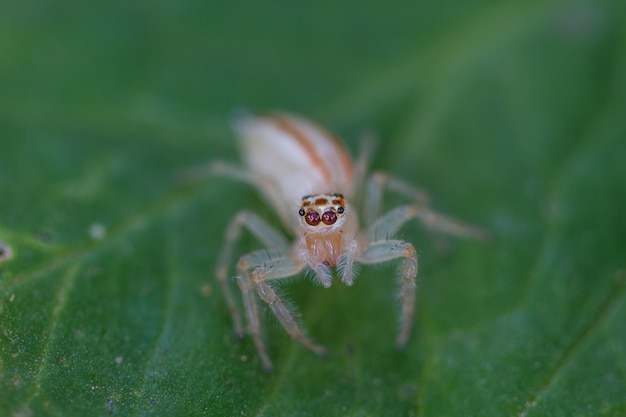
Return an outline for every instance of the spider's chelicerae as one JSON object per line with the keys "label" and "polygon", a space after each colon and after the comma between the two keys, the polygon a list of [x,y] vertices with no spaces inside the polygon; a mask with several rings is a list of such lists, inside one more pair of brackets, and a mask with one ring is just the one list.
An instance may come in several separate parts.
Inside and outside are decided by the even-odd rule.
{"label": "spider's chelicerae", "polygon": [[[223,162],[214,162],[207,167],[210,173],[228,176],[254,185],[272,207],[274,214],[293,235],[292,242],[272,225],[261,218],[254,211],[244,210],[235,215],[226,228],[225,242],[216,267],[216,275],[222,288],[233,319],[236,336],[244,336],[241,315],[231,290],[228,270],[233,254],[233,249],[243,229],[247,229],[265,248],[240,256],[236,269],[236,281],[242,294],[247,327],[261,358],[264,369],[271,370],[272,366],[261,331],[257,296],[267,304],[285,330],[295,339],[318,355],[327,351],[302,332],[294,313],[276,293],[272,283],[309,271],[323,287],[331,287],[333,268],[344,284],[352,286],[356,273],[356,264],[378,264],[396,259],[400,259],[400,330],[395,345],[403,348],[409,336],[414,315],[418,261],[415,248],[411,243],[393,238],[398,229],[411,219],[418,218],[430,229],[479,238],[485,236],[482,231],[434,212],[429,206],[426,194],[408,183],[382,172],[376,172],[365,179],[371,148],[366,140],[355,164],[342,143],[322,127],[301,117],[284,113],[273,113],[260,115],[246,114],[239,117],[234,126],[239,137],[244,163],[242,167]],[[386,189],[406,197],[409,202],[380,215]],[[357,206],[361,211],[362,217],[357,214]]]}

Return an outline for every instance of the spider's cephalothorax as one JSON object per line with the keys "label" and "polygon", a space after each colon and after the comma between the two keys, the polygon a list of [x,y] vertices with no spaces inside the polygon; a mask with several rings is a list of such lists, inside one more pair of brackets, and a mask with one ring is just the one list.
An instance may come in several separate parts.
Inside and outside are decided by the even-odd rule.
{"label": "spider's cephalothorax", "polygon": [[348,215],[346,204],[342,194],[335,193],[333,194],[317,194],[304,196],[299,211],[300,221],[304,229],[304,236],[309,256],[318,262],[330,267],[336,267],[342,254],[342,243],[343,225]]}
{"label": "spider's cephalothorax", "polygon": [[308,195],[303,197],[299,212],[303,222],[312,228],[311,230],[321,231],[316,227],[322,225],[322,230],[327,229],[329,225],[333,230],[335,225],[342,226],[346,209],[343,194],[334,194],[324,194]]}

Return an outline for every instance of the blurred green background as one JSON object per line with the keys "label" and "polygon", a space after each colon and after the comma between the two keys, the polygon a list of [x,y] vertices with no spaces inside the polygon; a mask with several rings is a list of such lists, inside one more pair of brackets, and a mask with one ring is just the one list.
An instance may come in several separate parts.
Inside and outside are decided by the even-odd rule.
{"label": "blurred green background", "polygon": [[[626,416],[626,163],[626,4],[622,1],[446,1],[440,2],[320,1],[306,7],[289,2],[194,1],[4,1],[0,6],[0,244],[10,247],[13,257],[0,262],[0,416],[186,415],[209,416]],[[415,243],[420,259],[417,320],[407,349],[395,351],[396,315],[394,267],[364,268],[353,288],[337,283],[327,291],[302,278],[284,287],[312,337],[332,350],[328,358],[319,359],[289,338],[269,314],[262,316],[275,371],[265,375],[250,339],[233,340],[230,317],[212,273],[226,222],[241,208],[270,213],[248,186],[216,178],[185,186],[176,179],[180,171],[216,158],[237,161],[237,148],[227,122],[233,109],[286,109],[317,119],[341,135],[353,152],[363,131],[375,131],[381,139],[372,166],[395,173],[430,191],[436,209],[489,229],[495,237],[489,245],[451,237],[440,252],[418,224],[407,225],[400,236]],[[250,238],[238,248],[243,253],[259,246]]]}

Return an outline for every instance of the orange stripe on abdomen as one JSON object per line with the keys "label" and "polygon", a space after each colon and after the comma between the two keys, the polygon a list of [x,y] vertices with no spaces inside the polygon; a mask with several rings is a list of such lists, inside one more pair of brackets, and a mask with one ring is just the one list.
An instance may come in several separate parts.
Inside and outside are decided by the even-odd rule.
{"label": "orange stripe on abdomen", "polygon": [[297,141],[311,159],[313,166],[319,170],[327,183],[331,183],[332,179],[332,172],[313,144],[306,135],[293,124],[289,119],[277,114],[273,114],[268,117],[277,125],[275,126],[287,133]]}

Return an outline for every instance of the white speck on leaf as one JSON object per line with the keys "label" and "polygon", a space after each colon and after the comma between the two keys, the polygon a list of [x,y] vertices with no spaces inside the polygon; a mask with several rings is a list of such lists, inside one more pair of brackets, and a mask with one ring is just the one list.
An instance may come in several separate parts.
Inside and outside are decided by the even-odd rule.
{"label": "white speck on leaf", "polygon": [[92,239],[96,240],[100,240],[104,238],[106,235],[106,228],[103,224],[99,223],[93,223],[89,228],[89,235]]}

